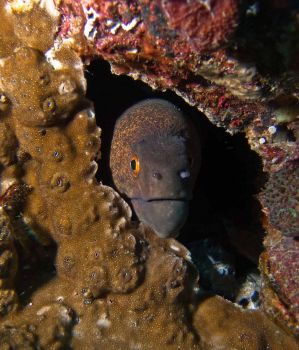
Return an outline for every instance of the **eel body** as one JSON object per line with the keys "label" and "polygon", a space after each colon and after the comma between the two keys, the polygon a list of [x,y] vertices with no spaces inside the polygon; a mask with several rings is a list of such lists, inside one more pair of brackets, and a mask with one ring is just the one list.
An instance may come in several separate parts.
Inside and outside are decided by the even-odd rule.
{"label": "eel body", "polygon": [[200,164],[200,151],[199,136],[191,122],[180,110],[170,102],[160,99],[148,99],[134,105],[125,111],[116,122],[112,140],[110,156],[110,165],[113,181],[116,189],[130,201],[139,220],[148,225],[155,231],[157,235],[164,238],[177,236],[188,215],[189,205]]}

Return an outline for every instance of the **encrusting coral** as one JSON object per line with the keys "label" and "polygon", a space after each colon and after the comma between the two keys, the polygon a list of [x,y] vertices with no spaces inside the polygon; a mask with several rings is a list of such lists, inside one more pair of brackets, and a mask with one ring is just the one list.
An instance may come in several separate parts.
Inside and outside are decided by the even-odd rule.
{"label": "encrusting coral", "polygon": [[285,236],[297,236],[299,231],[299,225],[298,214],[296,210],[299,204],[299,201],[297,193],[299,186],[299,170],[295,163],[293,166],[290,166],[272,174],[263,191],[260,196],[264,209],[268,214],[270,224],[277,229],[284,232]]}
{"label": "encrusting coral", "polygon": [[[96,161],[100,154],[100,130],[97,126],[92,105],[84,96],[86,87],[81,59],[71,46],[72,42],[59,36],[54,39],[59,22],[61,31],[66,28],[52,1],[1,2],[0,47],[0,134],[1,189],[0,216],[0,349],[99,349],[233,349],[297,349],[297,343],[293,336],[278,327],[260,311],[246,311],[217,296],[201,295],[198,288],[198,275],[185,247],[173,239],[160,239],[148,227],[131,222],[131,210],[127,203],[111,188],[98,183],[95,178],[97,167]],[[50,247],[53,240],[57,246],[56,275],[18,303],[15,277],[20,266],[15,245],[20,243],[19,251],[28,249],[27,240],[32,238],[39,247]],[[189,45],[197,45],[193,38],[203,34],[186,31]],[[171,2],[162,2],[166,12],[171,13]],[[228,18],[228,23],[235,23],[235,6],[231,6],[234,15]],[[215,45],[227,38],[215,37]],[[24,285],[17,289],[26,291],[29,286]],[[234,0],[223,3],[234,4]]]}

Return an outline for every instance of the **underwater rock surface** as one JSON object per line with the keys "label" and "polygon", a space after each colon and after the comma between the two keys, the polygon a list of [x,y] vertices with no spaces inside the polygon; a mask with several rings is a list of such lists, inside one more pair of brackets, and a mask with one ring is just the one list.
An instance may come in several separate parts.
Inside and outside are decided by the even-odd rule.
{"label": "underwater rock surface", "polygon": [[[52,0],[23,2],[0,0],[0,231],[0,349],[187,349],[298,349],[298,343],[293,335],[298,331],[298,281],[294,275],[298,261],[298,241],[294,238],[296,220],[290,221],[290,225],[277,223],[277,214],[270,211],[281,209],[271,206],[270,184],[260,196],[264,206],[267,235],[261,265],[264,284],[263,310],[244,310],[221,297],[200,293],[198,274],[187,249],[174,239],[160,239],[148,226],[134,224],[130,207],[114,189],[97,182],[95,176],[100,150],[100,130],[96,123],[92,103],[85,98],[86,86],[82,57],[100,56],[109,61],[115,73],[126,73],[160,89],[171,88],[205,113],[215,124],[225,126],[229,132],[245,131],[252,148],[261,155],[272,185],[286,174],[282,169],[294,169],[298,158],[298,149],[294,141],[272,140],[275,123],[281,123],[296,135],[296,118],[298,107],[297,66],[292,52],[288,53],[286,72],[274,80],[236,58],[230,58],[225,48],[245,12],[236,1],[198,1],[195,12],[190,11],[193,2],[151,1],[61,1],[58,8]],[[52,249],[56,255],[55,271],[48,271],[44,266]],[[207,20],[197,28],[195,24],[201,16]],[[298,207],[292,203],[292,216],[298,215]],[[208,43],[201,39],[210,33]],[[226,9],[226,16],[218,16]],[[177,20],[171,15],[178,12]],[[276,325],[267,315],[275,319]]]}

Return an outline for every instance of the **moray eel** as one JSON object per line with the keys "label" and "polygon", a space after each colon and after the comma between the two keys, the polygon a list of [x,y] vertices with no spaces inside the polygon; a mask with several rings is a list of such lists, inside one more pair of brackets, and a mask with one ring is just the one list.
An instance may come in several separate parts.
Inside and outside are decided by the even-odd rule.
{"label": "moray eel", "polygon": [[129,199],[139,220],[152,228],[158,236],[164,238],[177,236],[187,217],[191,198],[200,163],[200,152],[199,137],[189,119],[175,106],[169,102],[161,99],[148,99],[134,105],[125,111],[116,122],[112,140],[110,156],[110,167],[114,184],[117,190],[124,196]]}

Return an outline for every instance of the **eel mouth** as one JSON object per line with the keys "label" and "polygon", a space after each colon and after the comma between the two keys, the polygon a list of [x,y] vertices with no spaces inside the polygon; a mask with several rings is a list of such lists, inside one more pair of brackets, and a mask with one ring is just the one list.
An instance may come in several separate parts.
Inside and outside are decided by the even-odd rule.
{"label": "eel mouth", "polygon": [[131,201],[137,216],[138,216],[139,220],[145,223],[149,226],[156,232],[159,237],[163,238],[176,237],[179,233],[179,231],[184,224],[187,218],[189,210],[189,200],[186,198],[173,199],[163,198],[144,200],[139,198],[135,198],[130,200]]}

